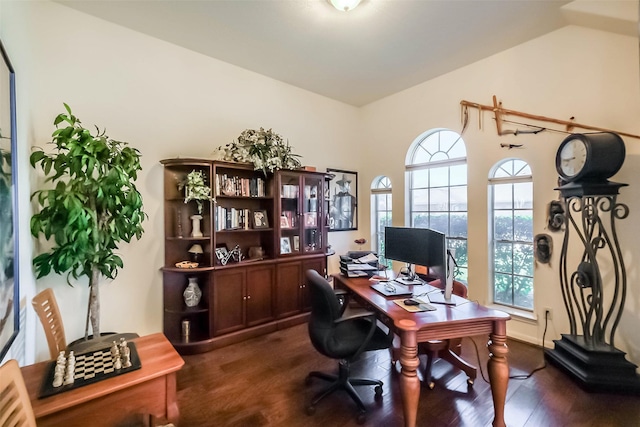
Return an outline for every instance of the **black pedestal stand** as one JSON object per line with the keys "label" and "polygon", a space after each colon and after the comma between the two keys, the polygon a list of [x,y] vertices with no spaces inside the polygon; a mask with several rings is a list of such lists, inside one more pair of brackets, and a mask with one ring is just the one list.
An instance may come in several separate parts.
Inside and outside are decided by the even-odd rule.
{"label": "black pedestal stand", "polygon": [[640,376],[636,372],[637,366],[625,359],[625,353],[607,344],[590,345],[586,343],[584,336],[563,334],[561,340],[554,340],[555,350],[545,350],[545,359],[571,376],[582,389],[589,392],[607,392],[625,394],[640,394]]}
{"label": "black pedestal stand", "polygon": [[[625,359],[625,353],[615,348],[615,333],[622,315],[627,291],[627,277],[616,229],[616,221],[626,218],[629,212],[627,205],[617,202],[618,190],[627,184],[599,181],[567,184],[558,188],[563,196],[566,208],[564,216],[565,232],[560,259],[560,281],[563,299],[569,319],[570,333],[562,335],[562,339],[554,341],[555,349],[545,351],[546,359],[570,375],[585,390],[591,392],[640,393],[640,377],[636,372],[637,366]],[[603,283],[602,266],[607,269],[607,283]],[[574,232],[577,237],[569,239]],[[574,240],[575,244],[569,245],[570,240]]]}

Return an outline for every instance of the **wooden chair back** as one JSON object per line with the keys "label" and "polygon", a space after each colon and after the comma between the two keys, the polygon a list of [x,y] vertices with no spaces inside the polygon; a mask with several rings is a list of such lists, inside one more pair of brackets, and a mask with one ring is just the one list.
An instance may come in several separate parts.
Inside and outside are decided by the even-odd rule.
{"label": "wooden chair back", "polygon": [[35,296],[32,300],[32,304],[43,326],[52,359],[56,359],[58,355],[61,351],[65,351],[67,346],[63,323],[53,290],[51,288],[47,288]]}
{"label": "wooden chair back", "polygon": [[0,427],[36,427],[34,414],[21,371],[16,360],[12,359],[0,367]]}

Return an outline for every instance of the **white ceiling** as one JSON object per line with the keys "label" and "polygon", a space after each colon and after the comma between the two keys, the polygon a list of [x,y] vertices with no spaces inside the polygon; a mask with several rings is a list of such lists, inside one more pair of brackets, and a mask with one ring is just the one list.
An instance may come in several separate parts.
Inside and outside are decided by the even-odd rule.
{"label": "white ceiling", "polygon": [[356,106],[364,105],[570,24],[583,25],[628,34],[637,34],[638,0],[580,0],[572,2],[562,0],[363,0],[359,7],[347,13],[336,10],[325,0],[59,0],[57,2],[97,17],[313,92]]}

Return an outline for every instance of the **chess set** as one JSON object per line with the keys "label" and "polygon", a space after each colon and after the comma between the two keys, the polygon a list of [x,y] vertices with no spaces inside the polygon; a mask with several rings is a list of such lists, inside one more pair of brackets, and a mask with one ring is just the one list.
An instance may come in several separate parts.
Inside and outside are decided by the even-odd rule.
{"label": "chess set", "polygon": [[39,397],[42,398],[90,384],[119,375],[136,370],[141,368],[141,363],[134,343],[129,343],[122,337],[118,344],[114,341],[112,345],[99,350],[76,355],[71,350],[67,355],[63,350],[56,360],[50,363]]}

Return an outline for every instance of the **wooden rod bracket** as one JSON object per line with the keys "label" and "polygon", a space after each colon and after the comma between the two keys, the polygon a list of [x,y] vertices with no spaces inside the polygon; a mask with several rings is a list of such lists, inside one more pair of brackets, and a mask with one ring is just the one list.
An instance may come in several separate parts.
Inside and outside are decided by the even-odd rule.
{"label": "wooden rod bracket", "polygon": [[[506,109],[502,107],[502,102],[498,102],[495,94],[493,97],[493,105],[485,105],[464,100],[460,102],[461,106],[476,108],[481,111],[492,111],[495,116],[497,131],[500,136],[511,134],[518,134],[518,131],[502,130],[503,115],[511,115],[539,121],[547,122],[564,125],[567,132],[573,132],[573,128],[578,128],[596,131],[611,132],[624,136],[640,139],[639,135],[583,124],[576,123],[574,116],[568,120],[564,120],[538,115],[531,114],[514,110]],[[536,132],[526,132],[529,133],[538,133]],[[526,133],[521,131],[520,133]]]}

